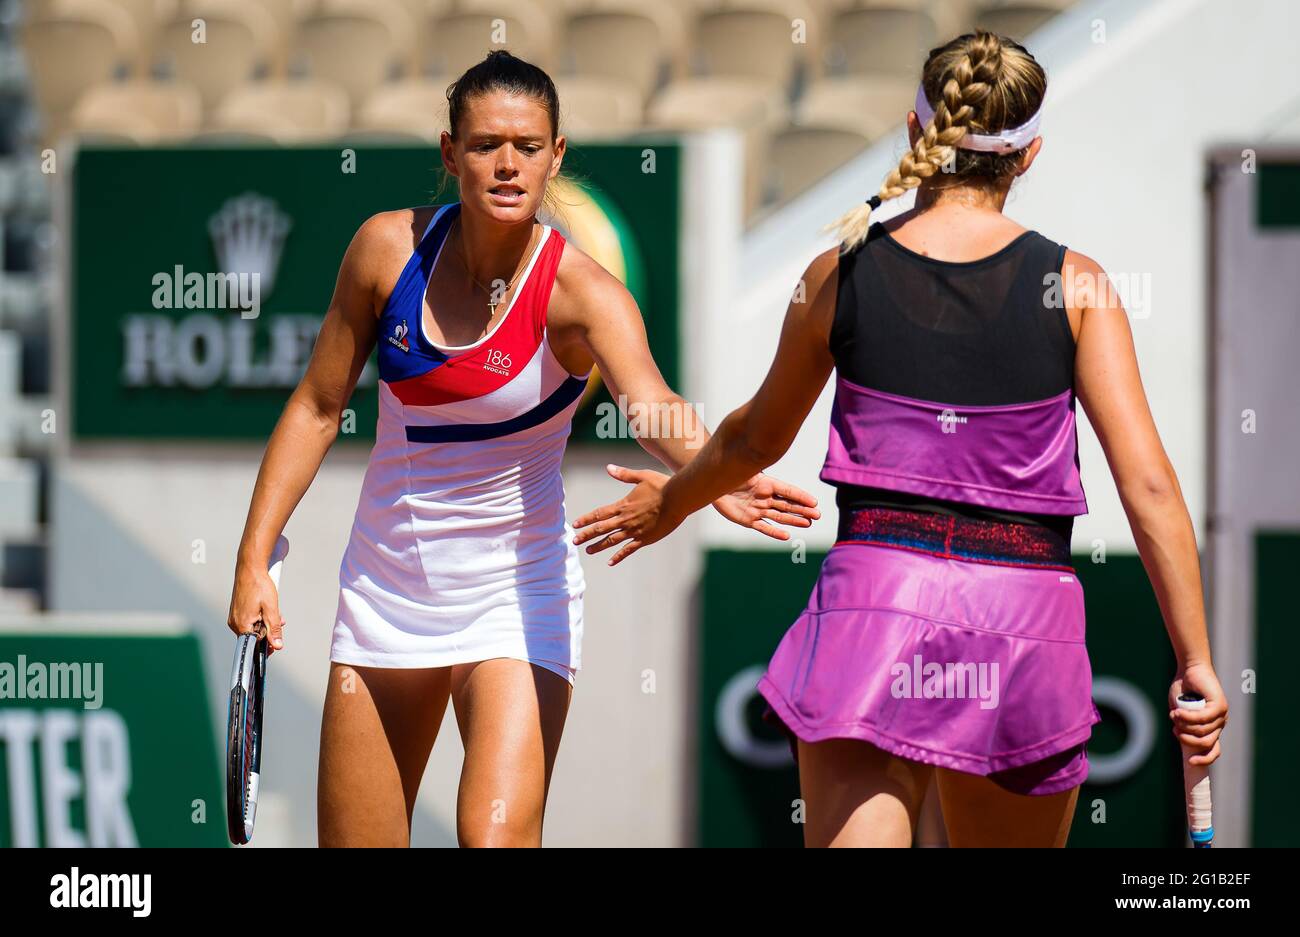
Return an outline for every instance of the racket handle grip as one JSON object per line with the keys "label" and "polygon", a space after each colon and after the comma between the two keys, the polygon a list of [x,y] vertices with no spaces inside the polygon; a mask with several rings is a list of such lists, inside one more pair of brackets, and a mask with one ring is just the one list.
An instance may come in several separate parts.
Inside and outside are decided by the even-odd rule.
{"label": "racket handle grip", "polygon": [[[1209,848],[1213,841],[1212,808],[1211,787],[1208,766],[1190,764],[1190,758],[1195,752],[1185,745],[1181,745],[1183,760],[1183,776],[1189,835],[1195,848]],[[1178,709],[1202,710],[1206,704],[1203,698],[1186,699],[1181,696],[1177,702]]]}

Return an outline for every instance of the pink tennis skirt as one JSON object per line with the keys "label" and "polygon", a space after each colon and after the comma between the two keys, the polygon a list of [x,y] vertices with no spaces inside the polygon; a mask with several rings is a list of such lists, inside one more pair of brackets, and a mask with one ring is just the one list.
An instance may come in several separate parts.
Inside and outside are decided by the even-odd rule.
{"label": "pink tennis skirt", "polygon": [[1087,778],[1086,743],[1100,717],[1091,698],[1091,671],[1085,643],[1084,598],[1072,567],[994,563],[874,543],[840,541],[828,553],[806,609],[784,636],[757,687],[771,709],[764,716],[780,725],[790,737],[810,743],[835,738],[863,740],[901,758],[986,777],[1018,794],[1047,795],[1074,788]]}

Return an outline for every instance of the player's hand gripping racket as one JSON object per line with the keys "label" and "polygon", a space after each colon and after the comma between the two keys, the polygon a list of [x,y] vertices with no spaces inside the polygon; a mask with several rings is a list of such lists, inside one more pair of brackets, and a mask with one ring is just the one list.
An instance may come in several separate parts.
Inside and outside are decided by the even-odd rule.
{"label": "player's hand gripping racket", "polygon": [[[1209,848],[1213,845],[1214,832],[1212,824],[1212,812],[1210,779],[1207,765],[1192,765],[1189,760],[1194,751],[1182,745],[1184,782],[1189,833],[1193,848]],[[1202,710],[1206,704],[1205,698],[1191,691],[1184,691],[1177,699],[1178,709]]]}
{"label": "player's hand gripping racket", "polygon": [[[268,641],[267,626],[260,621],[252,631],[237,636],[229,695],[226,764],[226,790],[229,839],[236,845],[246,845],[252,838],[260,778],[260,763]],[[290,545],[285,537],[280,535],[270,558],[269,573],[278,595],[281,570]]]}

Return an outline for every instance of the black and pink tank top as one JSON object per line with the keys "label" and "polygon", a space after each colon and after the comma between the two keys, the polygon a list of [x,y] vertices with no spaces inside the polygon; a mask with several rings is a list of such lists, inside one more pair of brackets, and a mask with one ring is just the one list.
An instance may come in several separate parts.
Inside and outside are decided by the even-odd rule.
{"label": "black and pink tank top", "polygon": [[855,513],[871,508],[917,511],[1048,530],[1067,550],[1073,516],[1087,512],[1078,464],[1073,377],[1075,348],[1058,281],[1066,248],[1030,230],[992,255],[967,263],[932,259],[903,247],[877,222],[862,245],[840,256],[837,304],[829,342],[837,372],[828,451],[820,479],[837,486],[842,528]]}

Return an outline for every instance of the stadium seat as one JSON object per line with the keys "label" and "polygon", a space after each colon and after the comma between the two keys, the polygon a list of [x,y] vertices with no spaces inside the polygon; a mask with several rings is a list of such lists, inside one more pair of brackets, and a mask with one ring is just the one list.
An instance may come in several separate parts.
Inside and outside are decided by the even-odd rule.
{"label": "stadium seat", "polygon": [[8,41],[0,44],[0,95],[12,100],[29,98],[27,78],[27,71],[19,43],[15,42],[16,37],[11,34]]}
{"label": "stadium seat", "polygon": [[349,107],[347,95],[340,87],[321,81],[300,80],[251,83],[233,91],[222,100],[205,136],[253,138],[285,143],[309,142],[336,139],[348,126]]}
{"label": "stadium seat", "polygon": [[632,84],[610,77],[576,75],[557,79],[561,116],[561,132],[576,139],[588,140],[620,135],[636,130],[642,123],[644,116],[641,90]]}
{"label": "stadium seat", "polygon": [[927,10],[914,3],[899,2],[890,5],[874,4],[870,7],[840,10],[834,17],[826,45],[825,70],[827,75],[869,75],[906,76],[914,83],[919,79],[920,68],[930,50],[938,44],[939,36],[935,22]]}
{"label": "stadium seat", "polygon": [[975,24],[981,28],[1021,41],[1059,13],[1071,5],[1071,0],[1006,0],[982,3],[975,13]]}
{"label": "stadium seat", "polygon": [[916,80],[910,77],[872,77],[849,76],[841,78],[827,78],[813,84],[795,106],[794,123],[802,127],[834,128],[855,133],[874,140],[892,131],[902,131],[907,113],[914,104]]}
{"label": "stadium seat", "polygon": [[[188,0],[175,17],[160,30],[154,58],[160,70],[197,88],[206,111],[210,111],[227,92],[252,78],[259,67],[270,60],[277,40],[277,26],[271,14],[252,0]],[[199,34],[193,24],[195,19],[203,20],[203,42],[194,41]]]}
{"label": "stadium seat", "polygon": [[135,27],[138,41],[136,58],[131,64],[133,73],[140,76],[147,76],[150,65],[149,53],[155,40],[158,28],[173,17],[179,5],[179,0],[109,0],[112,4],[121,8],[131,19]]}
{"label": "stadium seat", "polygon": [[[747,77],[771,82],[783,89],[790,87],[800,63],[815,61],[818,56],[818,21],[813,8],[801,0],[734,0],[723,7],[707,9],[700,13],[695,25],[694,57],[702,73],[710,76]],[[793,21],[796,17],[805,21],[805,43],[794,42]]]}
{"label": "stadium seat", "polygon": [[695,130],[731,126],[742,132],[745,157],[744,208],[747,217],[760,206],[763,188],[763,163],[769,134],[787,121],[787,110],[782,91],[768,82],[735,77],[689,79],[670,85],[651,102],[648,113],[649,123],[659,128],[677,130]]}
{"label": "stadium seat", "polygon": [[927,4],[927,9],[936,25],[938,45],[960,35],[971,32],[974,27],[974,10],[978,0],[944,0]]}
{"label": "stadium seat", "polygon": [[35,97],[44,121],[42,137],[47,142],[55,140],[64,128],[77,101],[87,88],[110,80],[118,73],[127,70],[138,54],[137,30],[129,15],[109,0],[45,0],[35,8],[22,28],[22,43]]}
{"label": "stadium seat", "polygon": [[[19,186],[21,161],[11,155],[0,157],[0,214],[7,214],[20,203]],[[5,283],[4,279],[0,277],[0,324],[4,323],[6,311],[4,291]]]}
{"label": "stadium seat", "polygon": [[[13,451],[17,428],[14,424],[21,400],[21,337],[18,332],[0,328],[0,480],[4,480],[2,469],[11,466],[6,454]],[[24,501],[5,501],[0,506],[0,537],[15,534],[23,535],[29,532],[24,525],[15,523],[17,516],[27,515],[29,508],[34,504]]]}
{"label": "stadium seat", "polygon": [[123,83],[111,83],[94,87],[84,94],[73,110],[69,130],[82,139],[113,139],[145,144],[185,138],[200,128],[201,119],[201,102],[197,92],[189,85],[146,81],[134,81]]}
{"label": "stadium seat", "polygon": [[[51,209],[51,177],[42,171],[41,163],[33,159],[9,156],[0,160],[0,210],[10,222],[16,219],[30,221],[34,219],[42,221],[49,217]],[[7,301],[16,291],[21,293],[28,288],[22,278],[28,275],[21,271],[6,270],[0,278],[0,319],[11,317],[15,306]]]}
{"label": "stadium seat", "polygon": [[[37,460],[0,454],[0,541],[26,541],[39,537],[40,473]],[[20,431],[18,419],[30,416],[30,407],[23,404],[20,395],[5,387],[0,393],[0,451],[7,453],[15,450]],[[0,332],[0,380],[11,381],[16,375],[7,373],[18,361],[18,336],[11,332]],[[17,597],[6,591],[4,598],[5,607]]]}
{"label": "stadium seat", "polygon": [[287,75],[299,21],[316,7],[318,0],[259,0],[260,4],[275,22],[275,31],[268,45],[268,72],[271,77],[282,78]]}
{"label": "stadium seat", "polygon": [[381,86],[365,101],[358,113],[349,137],[359,136],[372,139],[418,141],[437,143],[447,124],[446,80],[424,79],[412,79]]}
{"label": "stadium seat", "polygon": [[787,108],[782,93],[771,85],[738,77],[706,77],[687,79],[671,84],[651,101],[648,110],[649,123],[654,126],[690,129],[724,126],[744,126],[761,125],[770,129],[785,123]]}
{"label": "stadium seat", "polygon": [[823,179],[846,162],[864,151],[872,142],[866,135],[849,130],[830,127],[809,127],[791,126],[779,132],[772,138],[767,163],[767,181],[764,193],[765,201],[785,202]]}
{"label": "stadium seat", "polygon": [[[131,23],[135,37],[134,56],[131,61],[124,63],[131,74],[138,75],[147,74],[149,63],[147,54],[152,42],[158,25],[170,18],[176,10],[179,0],[104,0],[104,4],[118,8]],[[29,18],[49,18],[49,8],[59,6],[49,0],[29,0],[24,4]]]}
{"label": "stadium seat", "polygon": [[683,74],[686,58],[685,25],[671,6],[647,6],[640,0],[587,0],[574,9],[564,26],[566,45],[564,70],[581,77],[605,77],[632,84],[643,101],[653,93],[665,76],[670,80]]}
{"label": "stadium seat", "polygon": [[452,11],[436,17],[423,61],[426,68],[437,74],[446,74],[456,77],[495,49],[503,48],[543,68],[550,68],[556,28],[555,17],[552,10],[533,0],[458,0]]}
{"label": "stadium seat", "polygon": [[305,74],[332,82],[345,90],[355,105],[359,105],[383,82],[408,69],[413,71],[411,57],[416,47],[415,40],[416,23],[405,6],[397,0],[321,0],[316,9],[299,22],[295,38],[293,67],[304,66]]}

